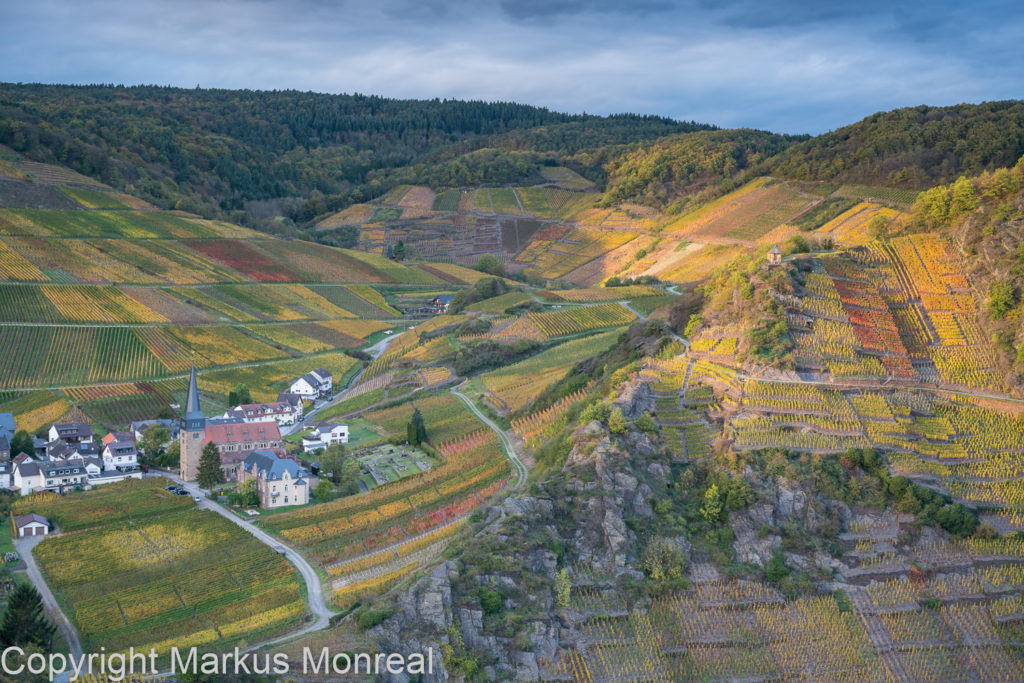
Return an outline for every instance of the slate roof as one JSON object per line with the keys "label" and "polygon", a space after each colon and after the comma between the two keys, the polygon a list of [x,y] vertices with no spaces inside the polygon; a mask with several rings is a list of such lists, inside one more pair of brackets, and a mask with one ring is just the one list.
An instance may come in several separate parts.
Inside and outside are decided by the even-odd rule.
{"label": "slate roof", "polygon": [[288,458],[283,458],[268,450],[257,450],[249,454],[244,461],[242,466],[249,472],[258,477],[271,481],[281,480],[286,472],[297,484],[304,483],[303,479],[306,475],[306,471],[293,460]]}
{"label": "slate roof", "polygon": [[71,437],[74,438],[92,438],[92,429],[87,423],[75,423],[71,423],[55,424],[54,426],[61,438]]}
{"label": "slate roof", "polygon": [[14,436],[13,435],[16,429],[13,414],[9,412],[0,413],[0,435]]}

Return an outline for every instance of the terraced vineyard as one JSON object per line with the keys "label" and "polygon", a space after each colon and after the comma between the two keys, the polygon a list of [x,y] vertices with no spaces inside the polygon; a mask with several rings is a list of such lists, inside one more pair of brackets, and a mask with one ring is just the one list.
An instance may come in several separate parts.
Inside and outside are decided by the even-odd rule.
{"label": "terraced vineyard", "polygon": [[536,234],[533,240],[521,254],[516,258],[516,262],[543,278],[552,279],[558,278],[590,261],[635,239],[638,234],[626,231],[614,230],[605,231],[586,228],[549,228]]}
{"label": "terraced vineyard", "polygon": [[488,399],[500,412],[515,411],[525,406],[548,386],[563,377],[580,360],[600,353],[612,345],[622,330],[613,330],[560,344],[526,360],[481,375],[483,384],[489,392]]}
{"label": "terraced vineyard", "polygon": [[[436,442],[443,462],[427,472],[376,487],[373,491],[262,518],[261,523],[318,560],[332,575],[364,570],[379,564],[386,565],[422,547],[422,539],[466,515],[503,486],[509,470],[507,461],[499,449],[496,436],[476,422],[477,432],[467,432],[450,442]],[[380,552],[391,547],[395,552]],[[344,605],[344,595],[338,601]]]}

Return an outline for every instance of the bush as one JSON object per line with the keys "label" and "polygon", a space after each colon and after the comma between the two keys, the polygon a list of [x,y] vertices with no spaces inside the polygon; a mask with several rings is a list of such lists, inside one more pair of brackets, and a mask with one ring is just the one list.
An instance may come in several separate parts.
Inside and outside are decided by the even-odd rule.
{"label": "bush", "polygon": [[781,553],[774,553],[770,560],[766,564],[764,570],[765,578],[768,582],[776,584],[790,574],[790,570],[786,564],[784,558]]}
{"label": "bush", "polygon": [[492,615],[500,613],[504,607],[504,598],[502,594],[492,589],[485,587],[481,587],[478,591],[478,599],[485,614]]}
{"label": "bush", "polygon": [[368,630],[378,625],[388,618],[393,614],[394,610],[389,608],[374,609],[370,607],[364,607],[358,612],[357,622],[361,629]]}
{"label": "bush", "polygon": [[633,422],[636,428],[643,432],[650,434],[657,433],[658,427],[650,415],[645,413]]}

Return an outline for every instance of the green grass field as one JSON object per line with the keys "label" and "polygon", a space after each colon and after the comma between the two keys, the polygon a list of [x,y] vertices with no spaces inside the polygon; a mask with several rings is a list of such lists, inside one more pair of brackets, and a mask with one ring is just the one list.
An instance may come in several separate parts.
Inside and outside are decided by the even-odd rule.
{"label": "green grass field", "polygon": [[522,213],[516,197],[515,190],[511,188],[490,188],[489,191],[492,205],[495,212],[500,214],[521,215]]}

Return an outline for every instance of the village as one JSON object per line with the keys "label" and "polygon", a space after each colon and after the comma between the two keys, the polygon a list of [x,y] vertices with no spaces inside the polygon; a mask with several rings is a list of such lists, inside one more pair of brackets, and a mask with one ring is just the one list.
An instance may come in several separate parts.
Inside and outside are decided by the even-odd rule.
{"label": "village", "polygon": [[[324,368],[317,368],[299,377],[272,402],[239,404],[216,416],[206,417],[200,408],[196,374],[193,367],[182,419],[135,420],[123,431],[111,431],[100,437],[87,422],[54,423],[43,437],[19,433],[12,413],[0,413],[0,487],[23,496],[45,492],[67,494],[125,480],[159,475],[181,483],[167,486],[169,492],[183,496],[199,492],[188,484],[199,483],[200,460],[204,449],[215,448],[221,472],[215,491],[208,488],[203,492],[233,503],[251,516],[262,510],[307,505],[314,497],[337,495],[337,473],[323,471],[318,457],[328,451],[344,454],[349,440],[349,425],[343,422],[306,420],[307,407],[332,400],[334,394],[333,375]],[[407,445],[375,444],[350,455],[360,465],[348,493],[363,492],[411,474],[427,471],[435,465],[426,453]],[[33,513],[13,519],[17,537],[49,534],[49,521]],[[174,444],[180,453],[179,467],[158,466],[150,456],[169,450]]]}

